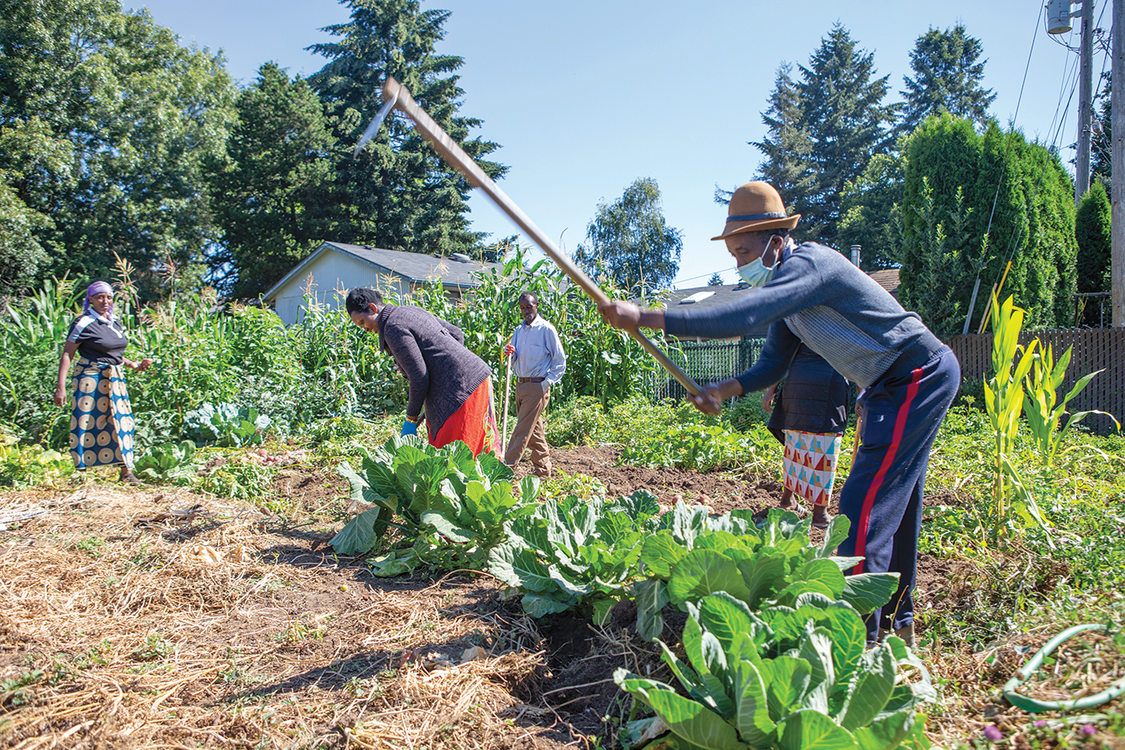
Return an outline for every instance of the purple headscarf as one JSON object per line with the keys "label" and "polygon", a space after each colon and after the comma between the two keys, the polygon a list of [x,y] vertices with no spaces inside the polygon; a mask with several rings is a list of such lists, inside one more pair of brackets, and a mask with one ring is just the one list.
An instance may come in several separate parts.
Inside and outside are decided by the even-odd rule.
{"label": "purple headscarf", "polygon": [[[87,315],[91,313],[91,308],[90,301],[93,296],[107,293],[113,295],[113,290],[110,284],[104,281],[96,281],[89,285],[86,291],[84,303],[84,311]],[[106,316],[110,320],[114,320],[112,300]]]}

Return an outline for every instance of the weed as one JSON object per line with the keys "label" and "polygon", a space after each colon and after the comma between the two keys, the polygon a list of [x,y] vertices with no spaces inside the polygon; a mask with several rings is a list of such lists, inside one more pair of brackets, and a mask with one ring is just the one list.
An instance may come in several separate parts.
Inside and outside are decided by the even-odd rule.
{"label": "weed", "polygon": [[157,631],[146,636],[144,646],[139,647],[132,652],[131,656],[134,660],[142,662],[151,662],[164,659],[173,654],[175,649],[173,644]]}
{"label": "weed", "polygon": [[107,542],[96,536],[90,536],[82,539],[74,544],[76,550],[84,552],[91,557],[96,559],[101,557]]}

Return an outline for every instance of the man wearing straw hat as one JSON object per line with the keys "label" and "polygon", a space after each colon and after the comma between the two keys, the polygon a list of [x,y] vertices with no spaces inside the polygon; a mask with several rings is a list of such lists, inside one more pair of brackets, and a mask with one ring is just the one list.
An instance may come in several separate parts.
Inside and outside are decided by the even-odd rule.
{"label": "man wearing straw hat", "polygon": [[518,302],[523,321],[514,331],[510,343],[502,350],[502,356],[513,356],[513,370],[517,377],[516,400],[517,422],[505,451],[504,462],[513,467],[520,459],[525,449],[529,450],[534,473],[542,477],[551,477],[552,466],[543,417],[549,400],[550,388],[561,380],[566,368],[566,356],[556,329],[538,314],[538,299],[533,292],[527,291],[520,296]]}
{"label": "man wearing straw hat", "polygon": [[912,595],[916,574],[916,553],[922,515],[922,497],[930,447],[959,385],[960,369],[952,352],[923,323],[916,313],[905,311],[892,296],[835,250],[811,241],[798,245],[789,237],[801,215],[788,215],[779,193],[765,182],[751,182],[738,187],[730,200],[726,223],[719,237],[735,260],[740,277],[754,288],[735,303],[711,309],[642,310],[626,301],[612,301],[600,307],[604,317],[614,327],[629,329],[639,326],[666,330],[671,336],[723,338],[766,335],[762,356],[752,369],[738,376],[706,386],[691,402],[704,413],[718,413],[724,400],[762,389],[782,378],[800,342],[829,362],[835,370],[865,390],[858,402],[864,413],[860,446],[840,495],[840,511],[852,522],[847,539],[839,547],[839,555],[864,557],[853,572],[899,572],[899,588],[889,604],[866,618],[869,642],[892,630],[912,644],[914,615]]}

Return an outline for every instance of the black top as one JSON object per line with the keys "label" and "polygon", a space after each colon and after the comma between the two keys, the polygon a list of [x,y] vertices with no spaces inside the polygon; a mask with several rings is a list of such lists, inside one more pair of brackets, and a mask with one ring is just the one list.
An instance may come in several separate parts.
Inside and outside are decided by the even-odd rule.
{"label": "black top", "polygon": [[409,382],[407,416],[418,416],[424,406],[431,435],[436,435],[447,419],[455,413],[481,384],[492,375],[487,364],[463,345],[463,334],[460,329],[420,308],[387,304],[380,311],[377,324],[382,349],[389,352]]}
{"label": "black top", "polygon": [[790,365],[784,382],[780,387],[768,424],[770,431],[782,441],[781,430],[791,430],[812,433],[842,433],[846,428],[848,392],[846,380],[823,359],[804,345],[800,345]]}
{"label": "black top", "polygon": [[81,356],[93,362],[115,365],[123,364],[123,354],[129,342],[119,323],[90,312],[79,317],[71,324],[66,341],[78,344],[78,351]]}

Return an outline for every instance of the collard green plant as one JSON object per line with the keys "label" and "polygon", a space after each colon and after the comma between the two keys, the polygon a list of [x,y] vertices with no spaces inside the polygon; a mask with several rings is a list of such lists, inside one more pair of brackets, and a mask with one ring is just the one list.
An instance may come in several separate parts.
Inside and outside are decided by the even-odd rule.
{"label": "collard green plant", "polygon": [[481,567],[494,547],[507,541],[509,525],[534,511],[540,480],[529,476],[513,487],[511,470],[489,452],[474,458],[470,449],[461,441],[436,449],[417,436],[394,437],[365,456],[358,472],[345,461],[338,470],[350,482],[352,500],[374,505],[343,527],[330,543],[339,554],[358,555],[374,551],[391,525],[402,528],[408,547],[392,551],[375,561],[374,570],[381,575],[396,575],[422,564],[441,561],[461,567]]}
{"label": "collard green plant", "polygon": [[794,607],[770,607],[758,611],[728,593],[715,593],[688,605],[689,616],[681,636],[686,663],[661,642],[662,656],[685,693],[665,683],[620,670],[615,673],[615,682],[655,712],[655,719],[669,731],[647,747],[726,750],[829,748],[869,750],[904,747],[928,747],[916,707],[935,696],[925,667],[896,636],[867,650],[865,628],[859,614],[847,604],[833,603],[818,594],[804,594]]}
{"label": "collard green plant", "polygon": [[261,443],[272,422],[268,416],[259,413],[252,407],[244,407],[240,408],[228,403],[213,404],[205,403],[199,408],[184,415],[184,432],[197,441],[228,447],[236,447]]}
{"label": "collard green plant", "polygon": [[592,612],[595,623],[602,624],[615,603],[631,598],[632,585],[640,574],[639,561],[645,538],[659,509],[655,496],[642,489],[610,502],[596,496],[582,501],[573,495],[541,504],[534,513],[514,524],[509,542],[496,548],[489,557],[489,571],[500,580],[523,591],[522,604],[525,611],[537,617],[581,607]]}
{"label": "collard green plant", "polygon": [[196,447],[193,442],[185,440],[178,443],[169,443],[153,446],[147,453],[136,460],[135,473],[138,477],[148,482],[187,485],[193,481],[196,470],[194,459]]}
{"label": "collard green plant", "polygon": [[832,556],[833,551],[846,537],[850,522],[843,515],[834,518],[821,545],[811,545],[808,535],[810,521],[779,509],[772,509],[759,527],[753,523],[749,512],[737,510],[719,517],[710,517],[705,509],[677,503],[673,511],[661,517],[661,527],[645,539],[641,557],[647,579],[637,584],[637,629],[642,638],[656,638],[663,629],[663,607],[669,603],[680,608],[711,594],[724,591],[752,608],[795,606],[804,595],[817,595],[829,601],[843,601],[864,615],[887,602],[897,586],[897,573],[872,573],[844,576],[861,558]]}

